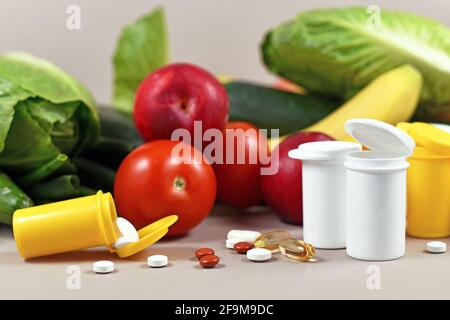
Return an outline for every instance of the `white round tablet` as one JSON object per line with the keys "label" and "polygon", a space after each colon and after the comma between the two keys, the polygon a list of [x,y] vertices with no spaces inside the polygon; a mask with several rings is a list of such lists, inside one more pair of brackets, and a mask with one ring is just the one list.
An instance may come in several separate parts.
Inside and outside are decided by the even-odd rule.
{"label": "white round tablet", "polygon": [[442,253],[446,251],[446,243],[439,241],[430,241],[432,242],[427,242],[426,246],[426,250],[429,252],[434,253]]}
{"label": "white round tablet", "polygon": [[148,266],[155,268],[158,268],[166,266],[168,263],[168,257],[164,255],[151,255],[153,256],[149,256],[147,260]]}
{"label": "white round tablet", "polygon": [[249,260],[258,262],[270,260],[272,256],[272,252],[270,250],[262,248],[255,248],[248,251],[247,251],[246,255]]}
{"label": "white round tablet", "polygon": [[137,231],[133,225],[127,220],[121,217],[117,217],[116,222],[117,226],[123,236],[128,238],[129,239],[133,242],[135,242],[139,240],[139,236]]}
{"label": "white round tablet", "polygon": [[114,263],[110,261],[102,260],[103,261],[98,261],[93,264],[93,271],[97,273],[105,274],[106,273],[110,273],[114,271]]}
{"label": "white round tablet", "polygon": [[244,239],[236,238],[230,238],[232,239],[227,239],[226,242],[226,248],[230,249],[234,249],[234,245],[239,242],[243,242],[245,241]]}

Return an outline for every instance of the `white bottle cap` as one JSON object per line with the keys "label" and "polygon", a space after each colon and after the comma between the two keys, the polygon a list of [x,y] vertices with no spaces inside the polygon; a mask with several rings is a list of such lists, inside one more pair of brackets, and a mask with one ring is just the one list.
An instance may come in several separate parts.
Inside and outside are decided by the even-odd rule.
{"label": "white bottle cap", "polygon": [[360,143],[372,150],[381,151],[385,151],[393,153],[403,157],[407,157],[411,156],[415,148],[415,142],[413,138],[400,129],[384,122],[372,119],[351,119],[346,122],[345,128],[348,134],[349,134]]}

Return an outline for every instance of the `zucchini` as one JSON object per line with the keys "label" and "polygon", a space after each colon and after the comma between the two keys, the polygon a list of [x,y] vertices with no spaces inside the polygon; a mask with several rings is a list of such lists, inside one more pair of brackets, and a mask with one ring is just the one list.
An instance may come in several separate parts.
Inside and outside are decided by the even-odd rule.
{"label": "zucchini", "polygon": [[302,95],[295,93],[287,92],[260,85],[244,82],[232,82],[225,85],[228,95],[230,103],[230,121],[247,121],[262,129],[280,129],[279,136],[288,134],[305,128],[320,120],[329,114],[341,105],[341,101],[310,95]]}
{"label": "zucchini", "polygon": [[23,192],[6,174],[0,172],[0,223],[12,224],[12,217],[15,210],[19,209],[33,206],[33,202],[28,195]]}
{"label": "zucchini", "polygon": [[82,157],[106,166],[116,171],[118,167],[123,159],[134,149],[143,143],[143,141],[136,130],[134,124],[133,120],[130,115],[116,110],[111,107],[105,106],[99,106],[98,111],[101,128],[99,140],[95,146],[86,148],[81,155]]}

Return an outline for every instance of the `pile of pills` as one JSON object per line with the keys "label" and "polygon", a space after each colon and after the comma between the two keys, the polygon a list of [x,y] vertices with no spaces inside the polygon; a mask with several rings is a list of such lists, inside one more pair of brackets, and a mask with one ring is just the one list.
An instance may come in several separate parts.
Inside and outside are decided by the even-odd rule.
{"label": "pile of pills", "polygon": [[199,264],[204,268],[213,268],[219,263],[220,259],[219,257],[215,255],[215,251],[213,249],[209,248],[200,248],[195,251],[195,257],[199,260]]}
{"label": "pile of pills", "polygon": [[260,262],[270,260],[273,253],[281,252],[284,257],[294,260],[301,261],[309,261],[315,256],[315,250],[311,245],[300,240],[293,239],[289,232],[285,230],[275,230],[262,234],[256,231],[242,230],[232,230],[227,233],[226,247],[232,249],[241,254],[245,254],[250,261]]}
{"label": "pile of pills", "polygon": [[[315,255],[315,250],[312,245],[301,240],[294,239],[287,230],[275,230],[261,234],[260,232],[247,230],[232,230],[228,232],[226,242],[226,248],[234,250],[237,254],[245,254],[247,259],[254,262],[262,262],[271,260],[272,254],[280,252],[281,255],[291,260],[304,262],[311,261]],[[220,259],[211,248],[204,247],[195,250],[195,256],[203,268],[213,268],[219,264]],[[137,232],[127,220],[121,221],[119,217],[118,222],[119,228],[123,236],[115,243],[116,247],[130,243],[138,240]],[[114,272],[115,268],[113,262],[104,260],[93,263],[93,272],[103,274]],[[168,265],[168,257],[164,255],[152,255],[147,258],[147,263],[149,267],[156,268],[161,268]],[[446,243],[439,241],[431,241],[426,243],[426,251],[432,253],[442,253],[446,251]]]}

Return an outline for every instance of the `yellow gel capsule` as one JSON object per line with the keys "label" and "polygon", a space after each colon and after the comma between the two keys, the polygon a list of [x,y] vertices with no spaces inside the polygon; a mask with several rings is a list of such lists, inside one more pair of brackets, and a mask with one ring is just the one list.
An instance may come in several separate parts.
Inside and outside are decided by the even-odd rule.
{"label": "yellow gel capsule", "polygon": [[275,253],[279,251],[279,243],[284,240],[292,238],[289,232],[285,230],[275,230],[260,235],[255,241],[254,246],[257,248],[264,248],[269,250],[273,253]]}
{"label": "yellow gel capsule", "polygon": [[300,261],[308,261],[314,257],[315,251],[314,247],[310,244],[300,240],[291,239],[287,239],[280,242],[279,246],[280,252],[281,250],[282,255],[288,258]]}

